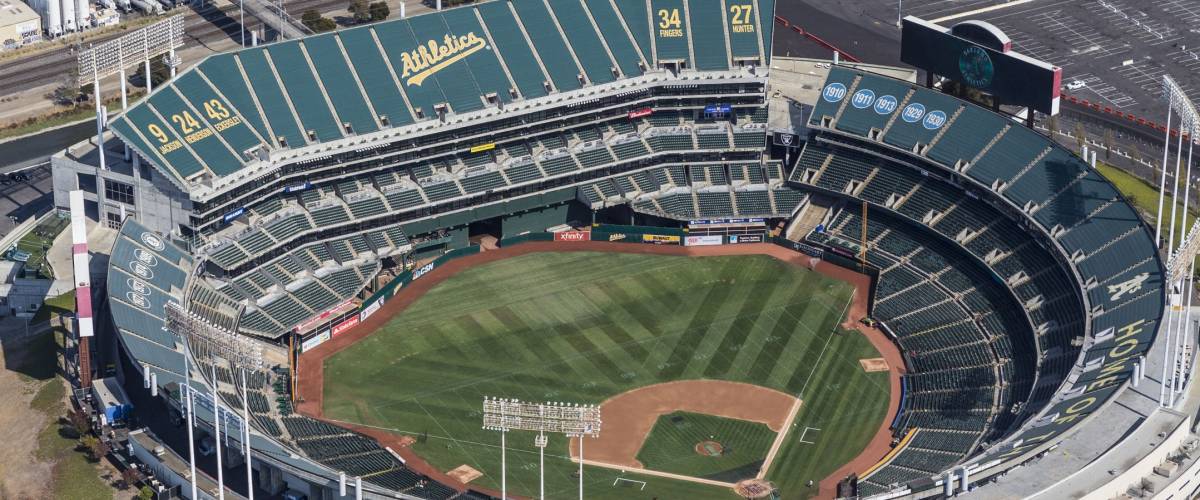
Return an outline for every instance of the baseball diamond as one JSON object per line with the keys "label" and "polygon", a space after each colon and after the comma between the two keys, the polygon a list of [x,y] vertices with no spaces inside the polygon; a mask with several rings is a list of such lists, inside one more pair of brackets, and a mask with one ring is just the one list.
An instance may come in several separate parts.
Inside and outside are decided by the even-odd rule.
{"label": "baseball diamond", "polygon": [[[599,403],[607,427],[595,443],[585,443],[585,459],[616,463],[606,441],[625,439],[632,471],[643,456],[652,458],[644,468],[732,483],[755,476],[795,400],[786,393],[838,391],[857,395],[854,409],[838,399],[800,409],[795,421],[854,437],[852,442],[825,440],[810,448],[787,440],[779,459],[790,463],[789,472],[773,479],[786,497],[805,496],[804,482],[821,479],[859,452],[884,418],[889,400],[887,374],[868,374],[857,365],[857,358],[878,356],[870,343],[859,333],[840,329],[852,299],[852,288],[810,270],[763,255],[694,257],[639,254],[639,245],[620,253],[588,251],[528,253],[462,269],[431,287],[371,334],[325,359],[322,417],[417,437],[410,451],[442,472],[466,463],[484,473],[471,486],[498,490],[499,455],[497,434],[479,430],[478,400],[496,394],[528,400],[564,400]],[[641,409],[655,422],[655,402],[665,398],[670,406],[769,423],[773,426],[692,413],[697,428],[734,433],[722,445],[738,450],[738,464],[703,467],[692,462],[698,438],[681,444],[646,433],[626,435],[621,426],[639,420],[629,412]],[[704,386],[646,399],[636,409],[621,403],[628,394],[654,390],[662,381],[727,380],[780,389],[781,404],[742,399],[747,392],[732,386],[729,395],[699,395]],[[509,490],[522,496],[537,493],[536,451],[531,433],[509,432]],[[575,487],[567,440],[558,437],[548,447],[547,496],[561,496]],[[632,473],[627,476],[646,481],[645,494],[675,499],[685,494],[731,495],[732,491]],[[624,492],[606,487],[621,471],[587,467],[584,474],[592,498],[619,498]],[[842,454],[843,460],[824,461],[816,450]],[[502,250],[485,252],[478,257],[503,258]],[[590,245],[590,251],[630,244]],[[434,271],[415,282],[438,279]]]}

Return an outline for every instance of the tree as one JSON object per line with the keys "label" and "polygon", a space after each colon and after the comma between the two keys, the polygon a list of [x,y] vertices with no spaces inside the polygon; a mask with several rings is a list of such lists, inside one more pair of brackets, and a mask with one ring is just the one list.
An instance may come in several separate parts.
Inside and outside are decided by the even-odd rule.
{"label": "tree", "polygon": [[68,410],[67,419],[77,436],[82,436],[89,431],[90,423],[85,415],[79,412],[72,410]]}
{"label": "tree", "polygon": [[380,2],[370,3],[369,9],[371,21],[374,22],[385,20],[390,16],[390,10],[386,2]]}
{"label": "tree", "polygon": [[1083,124],[1081,122],[1077,122],[1074,130],[1074,134],[1077,144],[1077,152],[1081,154],[1083,148],[1086,143],[1086,131]]}
{"label": "tree", "polygon": [[109,453],[111,449],[107,442],[97,437],[91,444],[89,452],[94,460],[99,461]]}
{"label": "tree", "polygon": [[1052,115],[1048,117],[1046,124],[1049,131],[1049,134],[1052,139],[1056,138],[1059,128],[1059,120],[1057,115]]}
{"label": "tree", "polygon": [[1114,132],[1110,129],[1106,128],[1103,136],[1105,151],[1105,159],[1108,160],[1111,158],[1112,149],[1114,149],[1115,145],[1115,141]]}
{"label": "tree", "polygon": [[142,474],[136,469],[130,467],[122,470],[122,490],[125,490],[135,485],[142,480]]}
{"label": "tree", "polygon": [[139,491],[137,498],[140,500],[150,500],[154,498],[154,491],[148,486],[143,486]]}
{"label": "tree", "polygon": [[79,444],[82,449],[90,452],[99,440],[98,438],[90,434],[85,434],[79,438]]}
{"label": "tree", "polygon": [[331,19],[321,16],[317,11],[309,9],[302,14],[301,21],[308,28],[315,33],[318,33],[335,30],[337,26],[336,22]]}
{"label": "tree", "polygon": [[371,21],[372,19],[368,0],[350,0],[348,11],[353,14],[353,18],[356,23],[363,23]]}
{"label": "tree", "polygon": [[76,104],[81,94],[79,77],[77,68],[71,66],[63,76],[60,85],[45,97],[55,104],[67,106],[72,106]]}
{"label": "tree", "polygon": [[310,9],[303,12],[301,18],[302,23],[311,28],[311,25],[316,22],[321,18],[321,15],[315,10]]}

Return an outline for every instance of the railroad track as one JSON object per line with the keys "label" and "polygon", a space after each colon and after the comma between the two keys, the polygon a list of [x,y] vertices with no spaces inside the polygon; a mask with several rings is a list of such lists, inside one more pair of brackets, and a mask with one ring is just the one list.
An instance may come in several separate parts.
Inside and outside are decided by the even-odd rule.
{"label": "railroad track", "polygon": [[[67,75],[67,69],[74,66],[75,54],[71,48],[65,46],[58,49],[38,54],[31,57],[0,64],[0,88],[15,91],[21,91],[58,81]],[[188,10],[183,6],[167,14],[171,15],[185,8],[185,48],[208,43],[227,37],[237,39],[239,31],[237,19],[238,11],[234,5],[220,8],[211,7],[200,11]],[[285,3],[285,9],[290,13],[297,13],[312,9],[326,11],[345,6],[345,1],[333,0],[300,0]],[[260,20],[249,18],[246,25],[255,28],[261,25]],[[118,33],[94,43],[111,39],[122,34]]]}

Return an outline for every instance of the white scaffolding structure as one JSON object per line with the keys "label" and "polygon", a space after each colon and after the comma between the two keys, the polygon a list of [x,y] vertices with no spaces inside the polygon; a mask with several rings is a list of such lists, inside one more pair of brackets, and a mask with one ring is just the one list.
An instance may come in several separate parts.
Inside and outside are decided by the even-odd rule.
{"label": "white scaffolding structure", "polygon": [[[189,459],[194,472],[194,443],[192,439],[192,428],[195,424],[192,414],[192,407],[195,390],[191,386],[190,371],[187,367],[191,359],[225,360],[229,366],[231,375],[241,370],[241,398],[242,410],[239,436],[247,472],[248,498],[253,500],[253,489],[250,438],[250,418],[248,410],[248,397],[247,370],[261,370],[263,366],[261,345],[250,339],[211,323],[173,301],[165,304],[166,329],[184,340],[185,369],[188,369],[186,393],[188,411]],[[229,425],[228,420],[240,418],[233,409],[222,407],[218,390],[217,364],[213,362],[209,368],[211,379],[211,408],[214,418],[213,425],[216,436],[214,445],[218,463],[218,498],[224,498],[223,470],[221,466],[221,424]],[[196,475],[193,471],[191,479],[191,489],[195,490]],[[237,389],[236,376],[230,383]]]}
{"label": "white scaffolding structure", "polygon": [[[1193,220],[1191,225],[1182,227],[1178,245],[1174,236],[1178,218],[1182,216],[1182,223],[1187,224],[1192,181],[1192,152],[1200,119],[1194,105],[1169,75],[1163,75],[1163,96],[1168,102],[1168,111],[1154,243],[1164,250],[1167,258],[1166,285],[1171,286],[1165,315],[1164,361],[1159,403],[1165,407],[1173,407],[1177,395],[1183,390],[1184,376],[1191,364],[1189,352],[1193,348],[1190,310],[1192,305],[1194,261],[1200,248],[1200,227]],[[1175,166],[1170,187],[1172,203],[1168,223],[1166,247],[1162,239],[1163,207],[1168,188],[1166,181],[1171,145],[1172,115],[1178,115]],[[1184,187],[1182,211],[1177,210],[1179,185],[1182,176]],[[1184,159],[1183,148],[1185,136],[1188,144],[1186,168],[1182,168]]]}
{"label": "white scaffolding structure", "polygon": [[[120,75],[122,111],[127,109],[125,68],[143,62],[148,95],[151,89],[150,59],[164,54],[173,78],[179,62],[174,50],[183,45],[184,29],[184,15],[179,14],[127,34],[79,51],[77,58],[78,76],[81,82],[90,77],[93,83],[94,98],[96,106],[97,140],[100,169],[107,169],[103,146],[103,132],[106,125],[106,115],[100,88],[100,80],[115,73]],[[127,160],[129,152],[127,148],[126,153]]]}
{"label": "white scaffolding structure", "polygon": [[579,437],[579,499],[583,499],[583,437],[598,437],[601,427],[601,418],[599,406],[557,402],[537,403],[523,402],[515,399],[493,398],[485,398],[483,402],[483,429],[501,432],[501,498],[507,500],[506,465],[506,451],[505,434],[511,430],[522,430],[539,432],[534,444],[539,448],[539,498],[545,500],[544,477],[544,449],[548,441],[546,432],[564,434],[569,438]]}

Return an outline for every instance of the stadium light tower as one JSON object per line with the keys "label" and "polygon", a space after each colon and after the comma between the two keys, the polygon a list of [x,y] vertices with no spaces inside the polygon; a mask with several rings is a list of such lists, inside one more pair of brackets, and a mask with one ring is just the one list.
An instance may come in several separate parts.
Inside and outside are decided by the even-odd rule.
{"label": "stadium light tower", "polygon": [[[1165,135],[1163,158],[1163,168],[1155,235],[1156,244],[1162,245],[1163,204],[1166,196],[1166,169],[1170,151],[1171,118],[1173,113],[1179,115],[1178,140],[1176,147],[1176,162],[1172,186],[1172,205],[1170,215],[1166,251],[1168,262],[1167,284],[1176,291],[1167,307],[1164,346],[1164,362],[1160,392],[1160,405],[1166,407],[1174,406],[1176,393],[1182,389],[1177,368],[1179,361],[1187,362],[1182,356],[1190,341],[1190,311],[1192,291],[1192,280],[1184,273],[1190,268],[1200,246],[1200,241],[1194,221],[1190,228],[1186,226],[1188,205],[1190,196],[1192,152],[1200,117],[1191,101],[1169,75],[1163,75],[1163,95],[1168,104],[1168,117]],[[1184,224],[1177,247],[1175,240],[1175,232],[1178,202],[1176,198],[1183,157],[1182,147],[1185,135],[1188,140],[1187,168],[1183,172],[1185,187],[1184,193],[1185,199],[1182,215]],[[1177,311],[1185,303],[1189,311]]]}
{"label": "stadium light tower", "polygon": [[501,432],[502,464],[501,480],[502,490],[502,499],[507,499],[506,477],[505,434],[511,430],[522,430],[539,432],[534,444],[539,448],[539,498],[545,500],[544,481],[544,449],[548,440],[544,433],[556,433],[579,438],[580,442],[579,467],[579,498],[583,500],[583,437],[598,437],[601,426],[600,410],[598,406],[551,402],[547,403],[530,403],[512,399],[485,397],[483,401],[483,429]]}

